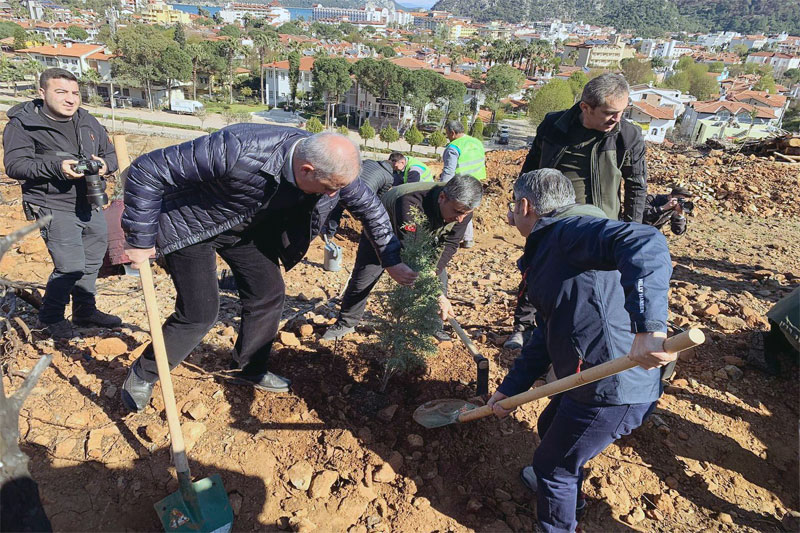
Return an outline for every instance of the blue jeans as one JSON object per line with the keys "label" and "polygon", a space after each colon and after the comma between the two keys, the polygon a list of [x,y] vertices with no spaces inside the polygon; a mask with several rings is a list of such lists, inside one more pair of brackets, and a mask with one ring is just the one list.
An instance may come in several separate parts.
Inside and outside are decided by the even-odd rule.
{"label": "blue jeans", "polygon": [[655,402],[641,404],[597,406],[579,403],[564,395],[554,397],[539,418],[537,429],[542,440],[534,454],[532,465],[537,478],[537,516],[543,531],[547,533],[573,532],[577,526],[575,511],[583,480],[583,465],[604,450],[609,444],[640,426],[655,406]]}

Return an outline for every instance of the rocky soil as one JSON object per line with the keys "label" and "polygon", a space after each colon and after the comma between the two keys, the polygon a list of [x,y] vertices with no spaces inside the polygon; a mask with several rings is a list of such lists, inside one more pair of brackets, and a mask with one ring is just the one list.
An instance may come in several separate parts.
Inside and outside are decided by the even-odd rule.
{"label": "rocky soil", "polygon": [[[235,337],[239,311],[235,293],[224,291],[218,323],[173,377],[194,476],[220,473],[236,513],[236,531],[532,531],[536,505],[518,479],[518,470],[528,464],[538,441],[535,421],[547,402],[529,404],[504,421],[489,420],[429,430],[415,424],[410,415],[421,402],[442,397],[470,398],[474,389],[475,365],[460,342],[444,342],[424,374],[393,377],[385,393],[379,393],[382,355],[368,323],[342,342],[326,343],[317,340],[336,310],[321,304],[341,292],[349,272],[328,273],[321,270],[322,246],[317,240],[305,261],[287,274],[286,324],[273,353],[272,370],[295,379],[291,394],[267,394],[229,382],[224,373]],[[718,153],[706,154],[650,147],[651,188],[659,193],[678,180],[701,193],[687,236],[668,236],[675,266],[669,307],[675,327],[699,326],[707,333],[707,344],[681,357],[675,376],[649,422],[590,462],[585,488],[590,500],[583,531],[774,531],[799,529],[787,513],[798,510],[798,374],[796,362],[785,361],[780,376],[770,376],[745,364],[750,333],[766,326],[762,315],[800,280],[800,215],[796,201],[800,178],[795,166]],[[145,412],[128,415],[119,404],[118,391],[128,368],[149,339],[138,279],[114,273],[98,281],[100,308],[122,315],[125,325],[114,331],[84,329],[81,341],[52,343],[33,331],[33,342],[0,344],[5,386],[13,392],[42,353],[54,353],[54,361],[27,402],[20,417],[22,441],[55,531],[152,531],[160,528],[152,504],[176,489],[159,387]],[[488,197],[476,216],[477,247],[459,252],[452,261],[451,290],[459,320],[492,363],[490,390],[501,380],[517,353],[500,348],[510,328],[518,276],[514,264],[524,240],[505,224],[505,205],[525,152],[490,153]],[[15,247],[0,264],[0,276],[42,285],[52,267],[41,239],[34,234]],[[17,185],[3,177],[0,234],[23,225]],[[175,293],[167,274],[156,268],[157,293],[164,317],[172,308]],[[357,226],[346,220],[344,265],[353,265]],[[156,138],[131,138],[132,155],[170,143]],[[17,315],[33,328],[36,315],[26,303],[18,302]]]}

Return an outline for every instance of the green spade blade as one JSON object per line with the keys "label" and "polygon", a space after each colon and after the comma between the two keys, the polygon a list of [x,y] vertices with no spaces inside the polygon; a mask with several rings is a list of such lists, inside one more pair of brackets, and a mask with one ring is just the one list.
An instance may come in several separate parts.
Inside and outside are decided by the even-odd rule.
{"label": "green spade blade", "polygon": [[455,399],[441,399],[429,401],[418,407],[413,414],[413,419],[421,425],[427,428],[434,428],[457,423],[460,415],[465,412],[477,408],[477,406],[463,400]]}
{"label": "green spade blade", "polygon": [[189,481],[183,484],[180,489],[155,504],[154,507],[161,521],[165,532],[175,532],[227,533],[232,531],[233,519],[233,512],[221,478],[217,473],[211,476],[192,483]]}

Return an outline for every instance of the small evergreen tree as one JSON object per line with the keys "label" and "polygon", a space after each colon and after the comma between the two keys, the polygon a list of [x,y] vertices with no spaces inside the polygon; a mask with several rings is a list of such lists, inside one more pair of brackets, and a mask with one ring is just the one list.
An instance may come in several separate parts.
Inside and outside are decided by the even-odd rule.
{"label": "small evergreen tree", "polygon": [[374,138],[376,133],[374,129],[371,125],[367,119],[362,125],[359,129],[359,134],[361,138],[365,141],[365,149],[367,146],[368,140]]}
{"label": "small evergreen tree", "polygon": [[306,130],[313,134],[319,133],[323,131],[324,127],[319,119],[315,117],[311,117],[306,124]]}
{"label": "small evergreen tree", "polygon": [[477,118],[473,124],[471,136],[479,140],[483,140],[484,125],[483,121]]}
{"label": "small evergreen tree", "polygon": [[404,263],[420,274],[412,287],[395,284],[381,294],[380,301],[383,311],[378,328],[379,342],[386,356],[381,386],[381,391],[385,390],[389,380],[394,374],[407,372],[424,367],[426,358],[436,354],[437,346],[433,336],[440,326],[435,318],[438,312],[438,298],[442,293],[441,282],[435,271],[441,253],[437,247],[426,217],[418,208],[412,208],[411,215],[412,222],[400,229],[403,246],[401,256]]}
{"label": "small evergreen tree", "polygon": [[414,145],[418,145],[424,138],[422,134],[417,128],[415,123],[409,130],[407,130],[404,136],[405,141],[411,146],[410,150],[413,151]]}
{"label": "small evergreen tree", "polygon": [[337,132],[341,134],[341,135],[348,136],[349,132],[348,128],[345,126],[341,126],[337,128]]}
{"label": "small evergreen tree", "polygon": [[442,132],[437,130],[432,133],[428,138],[429,144],[435,148],[435,154],[438,155],[438,148],[444,146],[448,143],[448,139]]}
{"label": "small evergreen tree", "polygon": [[399,140],[399,132],[395,129],[390,126],[387,126],[379,131],[379,137],[382,141],[387,143],[387,149],[389,148],[389,144],[398,140]]}

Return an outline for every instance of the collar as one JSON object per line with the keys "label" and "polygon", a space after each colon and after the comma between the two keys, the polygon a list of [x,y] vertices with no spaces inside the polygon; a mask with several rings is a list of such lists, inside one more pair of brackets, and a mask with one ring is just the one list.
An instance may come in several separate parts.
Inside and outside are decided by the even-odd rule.
{"label": "collar", "polygon": [[297,188],[296,179],[293,172],[293,156],[295,149],[302,139],[298,139],[300,140],[295,141],[288,153],[283,166],[281,170],[282,177],[288,182],[292,185]]}

